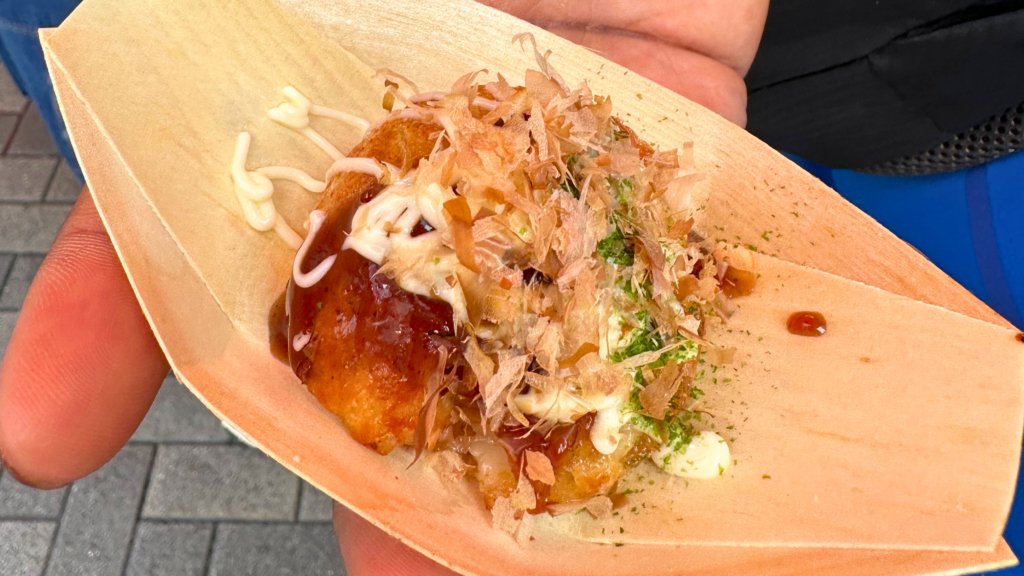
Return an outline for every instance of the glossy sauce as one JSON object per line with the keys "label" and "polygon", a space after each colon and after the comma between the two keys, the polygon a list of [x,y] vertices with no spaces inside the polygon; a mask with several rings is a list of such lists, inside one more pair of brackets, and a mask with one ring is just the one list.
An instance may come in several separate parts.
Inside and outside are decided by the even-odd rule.
{"label": "glossy sauce", "polygon": [[[458,349],[451,307],[446,303],[408,293],[379,271],[379,266],[351,250],[340,250],[358,205],[372,200],[384,186],[373,176],[354,172],[335,177],[320,202],[327,215],[298,268],[310,271],[327,258],[337,258],[324,276],[307,288],[298,287],[292,279],[270,315],[271,348],[279,358],[286,358],[293,371],[323,406],[340,418],[354,439],[385,454],[400,445],[412,445],[427,383],[438,373],[443,348],[450,359]],[[433,148],[434,140],[428,137],[437,128],[418,122],[385,124],[352,150],[352,155],[376,157],[407,172]]]}
{"label": "glossy sauce", "polygon": [[525,285],[531,285],[538,283],[545,285],[551,285],[553,282],[551,278],[539,270],[531,267],[528,267],[523,270],[523,277]]}
{"label": "glossy sauce", "polygon": [[421,235],[433,231],[434,229],[425,219],[421,218],[419,222],[413,228],[410,232],[410,237],[416,237]]}
{"label": "glossy sauce", "polygon": [[[350,249],[338,252],[351,225],[353,216],[361,204],[371,201],[384,188],[377,179],[363,174],[342,174],[328,192],[350,200],[328,210],[328,217],[300,269],[310,270],[335,253],[339,256],[328,274],[317,284],[304,289],[289,281],[290,315],[285,343],[292,369],[303,381],[308,374],[320,336],[351,340],[362,353],[391,364],[400,363],[406,368],[423,371],[422,362],[434,364],[437,348],[437,337],[451,337],[454,333],[452,309],[447,303],[407,293],[383,274],[378,274],[379,267]],[[433,140],[425,138],[434,128],[419,122],[408,122],[401,125],[388,125],[355,147],[350,155],[369,156],[399,167],[403,172],[411,169],[433,148]],[[297,352],[289,345],[294,337],[304,332],[315,335],[308,346]],[[318,320],[321,315],[332,322],[321,322],[319,326],[331,334],[318,334]],[[396,355],[411,354],[417,358],[403,357],[399,363]]]}
{"label": "glossy sauce", "polygon": [[[556,472],[563,457],[582,439],[587,439],[594,420],[594,414],[590,413],[571,424],[558,425],[546,434],[519,426],[512,427],[504,426],[497,434],[509,454],[512,470],[520,470],[525,468],[525,452],[528,450],[542,453],[550,460]],[[537,506],[531,513],[538,513],[544,510],[548,502],[548,497],[551,486],[538,482],[532,482],[537,498]]]}
{"label": "glossy sauce", "polygon": [[[375,188],[370,188],[363,192],[360,196],[360,203],[367,203],[374,199],[380,191],[382,189],[379,187],[373,187]],[[357,206],[353,206],[351,210],[353,214]],[[350,223],[352,214],[348,214],[348,220]]]}
{"label": "glossy sauce", "polygon": [[268,320],[269,333],[270,337],[270,349],[275,358],[286,364],[289,362],[288,357],[289,342],[288,339],[288,317],[286,313],[286,293],[282,292],[272,305]]}
{"label": "glossy sauce", "polygon": [[1024,343],[1024,332],[1019,332],[1015,337],[1015,339],[1019,342]]}
{"label": "glossy sauce", "polygon": [[[298,334],[309,331],[320,338],[330,337],[345,340],[363,356],[363,360],[390,364],[397,370],[412,374],[422,374],[426,371],[423,364],[436,365],[435,357],[440,344],[432,337],[449,338],[454,337],[453,314],[448,303],[408,293],[379,271],[379,266],[351,250],[341,251],[328,279],[308,289],[292,286],[293,294],[288,343]],[[290,364],[300,379],[306,375],[315,352],[297,351],[289,346]],[[317,316],[332,316],[327,323]],[[320,334],[329,328],[330,334]]]}
{"label": "glossy sauce", "polygon": [[528,450],[544,453],[554,464],[576,443],[577,436],[582,432],[588,433],[593,424],[594,414],[590,413],[571,424],[558,425],[546,434],[542,434],[535,430],[526,434],[529,429],[521,426],[510,427],[506,425],[498,432],[498,436],[512,457],[517,466],[522,463],[524,453]]}
{"label": "glossy sauce", "polygon": [[442,357],[453,358],[460,347],[454,331],[452,310],[448,304],[406,292],[379,271],[379,266],[350,249],[340,252],[327,278],[306,290],[293,286],[288,342],[309,333],[308,343],[297,351],[293,345],[287,348],[291,368],[323,406],[339,417],[355,440],[385,455],[398,446],[412,445],[428,383],[445,367],[439,365]]}
{"label": "glossy sauce", "polygon": [[827,323],[825,318],[821,313],[812,311],[800,311],[790,315],[787,322],[787,328],[790,333],[795,335],[811,337],[816,337],[823,336],[827,330]]}
{"label": "glossy sauce", "polygon": [[[376,273],[378,266],[366,260],[352,251],[347,250],[340,253],[338,263],[358,284],[374,286],[369,290],[362,291],[358,299],[362,301],[362,308],[374,308],[374,329],[393,345],[394,334],[407,334],[414,330],[437,336],[446,337],[453,335],[450,306],[440,302],[409,294],[382,275]],[[295,334],[312,329],[315,316],[323,307],[322,301],[316,302],[305,293],[293,300],[295,316],[301,320],[291,323],[286,311],[286,290],[277,299],[272,306],[268,320],[271,353],[281,362],[290,363],[289,356],[297,353],[290,345]],[[368,338],[361,343],[370,346],[378,339],[376,334],[363,334]],[[315,286],[310,289],[291,287],[296,292],[318,291]],[[300,377],[301,358],[297,361],[293,368]]]}
{"label": "glossy sauce", "polygon": [[721,288],[723,293],[729,298],[735,298],[748,295],[753,291],[756,285],[757,277],[755,273],[730,266],[728,266],[721,280]]}

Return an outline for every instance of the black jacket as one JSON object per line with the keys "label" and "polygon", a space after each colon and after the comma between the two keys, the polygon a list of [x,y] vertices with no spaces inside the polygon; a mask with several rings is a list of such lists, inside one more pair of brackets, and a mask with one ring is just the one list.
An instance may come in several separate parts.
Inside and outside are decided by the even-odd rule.
{"label": "black jacket", "polygon": [[948,147],[950,170],[991,158],[1022,145],[1021,111],[1024,107],[1024,0],[772,0],[763,42],[747,79],[749,92],[749,130],[775,147],[830,166],[870,170],[917,157]]}

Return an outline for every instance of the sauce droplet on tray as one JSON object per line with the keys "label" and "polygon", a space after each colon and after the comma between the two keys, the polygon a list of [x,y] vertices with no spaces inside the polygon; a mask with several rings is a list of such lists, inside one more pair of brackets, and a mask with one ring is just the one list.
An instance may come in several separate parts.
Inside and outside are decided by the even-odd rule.
{"label": "sauce droplet on tray", "polygon": [[790,315],[787,322],[787,328],[790,333],[796,335],[814,337],[822,336],[826,333],[827,327],[827,323],[825,318],[820,312],[806,311],[800,311]]}

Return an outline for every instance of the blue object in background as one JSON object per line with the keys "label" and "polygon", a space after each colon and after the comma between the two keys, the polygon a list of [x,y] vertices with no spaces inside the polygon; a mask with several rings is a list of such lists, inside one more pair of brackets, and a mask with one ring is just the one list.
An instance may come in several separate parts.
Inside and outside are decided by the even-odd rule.
{"label": "blue object in background", "polygon": [[19,87],[36,105],[62,155],[81,181],[82,176],[56,102],[38,36],[38,29],[58,26],[78,4],[80,0],[0,0],[0,56]]}
{"label": "blue object in background", "polygon": [[[940,268],[1016,326],[1024,330],[1024,150],[982,166],[947,174],[912,177],[891,177],[873,176],[845,170],[835,170],[794,158],[798,163],[901,238],[913,245]],[[1024,555],[1024,485],[1018,480],[1015,501],[1005,533],[1005,537],[1017,555]],[[1000,576],[1024,576],[1024,566],[989,573]]]}
{"label": "blue object in background", "polygon": [[1019,328],[1024,328],[1024,152],[1018,152],[985,165],[948,174],[911,177],[889,177],[868,175],[846,170],[835,170],[794,158],[798,163],[897,235],[917,248],[939,267]]}

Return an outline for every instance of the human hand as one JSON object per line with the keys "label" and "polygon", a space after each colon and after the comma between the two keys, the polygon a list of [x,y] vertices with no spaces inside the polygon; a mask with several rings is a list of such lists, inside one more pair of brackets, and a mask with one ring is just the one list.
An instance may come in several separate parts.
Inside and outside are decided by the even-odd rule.
{"label": "human hand", "polygon": [[476,0],[482,3],[530,21],[596,52],[699,103],[741,126],[746,124],[746,89],[743,79],[752,64],[764,27],[769,0],[732,0],[725,2],[714,0]]}
{"label": "human hand", "polygon": [[41,266],[26,298],[0,368],[0,455],[9,472],[24,483],[41,488],[56,488],[89,474],[107,462],[123,447],[146,413],[169,368],[145,320],[87,190],[83,191]]}
{"label": "human hand", "polygon": [[[0,370],[0,455],[11,474],[30,485],[45,488],[61,486],[89,474],[107,462],[125,444],[146,413],[168,368],[142,313],[89,195],[83,193],[60,233],[27,295]],[[742,78],[753,59],[765,17],[768,0],[749,0],[721,3],[710,0],[608,0],[484,0],[488,4],[534,22],[594,50],[702,104],[742,126],[745,121],[746,93]],[[451,573],[409,549],[346,510],[336,506],[335,525],[350,574],[442,575]]]}

